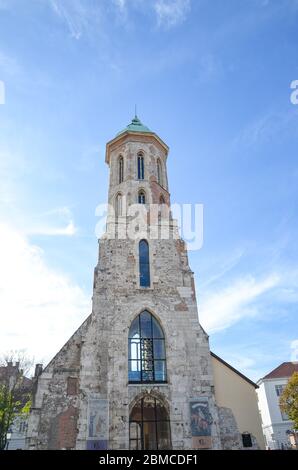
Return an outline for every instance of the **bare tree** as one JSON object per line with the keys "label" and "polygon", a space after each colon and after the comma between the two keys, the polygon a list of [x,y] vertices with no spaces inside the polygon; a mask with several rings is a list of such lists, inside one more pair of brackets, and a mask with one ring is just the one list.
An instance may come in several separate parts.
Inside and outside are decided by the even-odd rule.
{"label": "bare tree", "polygon": [[35,360],[33,356],[29,356],[25,349],[21,349],[19,350],[11,350],[6,352],[1,355],[0,356],[0,366],[6,366],[10,363],[18,363],[23,376],[27,376],[30,373],[32,373],[33,365],[34,367]]}

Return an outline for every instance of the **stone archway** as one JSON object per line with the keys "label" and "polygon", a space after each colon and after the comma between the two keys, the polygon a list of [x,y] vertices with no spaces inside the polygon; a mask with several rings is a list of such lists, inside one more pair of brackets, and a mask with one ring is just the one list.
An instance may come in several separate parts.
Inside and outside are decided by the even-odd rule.
{"label": "stone archway", "polygon": [[162,401],[152,395],[147,394],[137,400],[131,410],[129,422],[129,448],[132,450],[166,450],[171,449],[171,442],[170,421],[168,412]]}

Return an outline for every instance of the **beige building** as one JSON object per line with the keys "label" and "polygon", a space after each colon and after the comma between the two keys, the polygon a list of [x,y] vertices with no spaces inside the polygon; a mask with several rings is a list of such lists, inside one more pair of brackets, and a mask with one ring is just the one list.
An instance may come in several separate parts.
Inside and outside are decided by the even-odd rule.
{"label": "beige building", "polygon": [[[251,447],[250,440],[253,448],[257,446],[260,450],[265,448],[264,440],[263,436],[261,419],[258,407],[258,402],[256,390],[259,386],[242,374],[211,351],[216,403],[219,407],[226,408],[231,410],[242,439],[242,443],[247,445],[247,449]],[[231,444],[227,438],[226,442],[227,448],[231,448]]]}

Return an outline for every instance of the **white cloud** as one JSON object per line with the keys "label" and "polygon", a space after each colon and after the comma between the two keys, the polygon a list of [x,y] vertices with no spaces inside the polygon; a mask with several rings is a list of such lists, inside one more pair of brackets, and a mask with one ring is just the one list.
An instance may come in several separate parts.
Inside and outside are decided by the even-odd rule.
{"label": "white cloud", "polygon": [[94,4],[87,3],[81,0],[70,1],[66,0],[50,0],[50,4],[53,10],[66,24],[72,37],[79,40],[83,33],[90,30],[91,25],[97,23],[99,16],[100,11],[101,13],[100,4],[97,2]]}
{"label": "white cloud", "polygon": [[251,380],[256,381],[265,375],[272,367],[272,362],[276,361],[277,365],[280,361],[280,357],[279,352],[273,352],[267,349],[261,348],[257,348],[253,345],[248,346],[243,340],[241,344],[237,343],[221,348],[221,351],[214,351],[219,353],[220,357],[236,369],[245,375]]}
{"label": "white cloud", "polygon": [[4,146],[0,146],[0,178],[1,182],[0,189],[0,220],[3,222],[12,223],[14,227],[18,227],[20,232],[27,235],[69,236],[75,235],[78,230],[75,225],[73,215],[69,207],[64,206],[52,209],[39,214],[24,212],[22,204],[25,198],[26,188],[24,184],[26,173],[32,171],[30,168],[30,160],[17,149],[7,148]]}
{"label": "white cloud", "polygon": [[[279,140],[284,137],[290,135],[294,132],[296,134],[298,130],[297,118],[298,114],[294,106],[292,110],[283,112],[269,112],[265,114],[246,126],[234,139],[231,146],[236,149],[239,147],[252,147],[263,143],[272,142],[277,136]],[[289,97],[291,91],[289,87]]]}
{"label": "white cloud", "polygon": [[0,229],[0,310],[2,315],[0,337],[1,353],[13,349],[25,349],[37,358],[45,358],[49,360],[63,345],[90,312],[90,300],[82,289],[64,274],[58,272],[48,267],[44,259],[42,250],[37,246],[30,244],[26,238],[8,224],[1,224]]}
{"label": "white cloud", "polygon": [[[133,10],[137,11],[141,14],[145,14],[148,10],[154,11],[156,16],[158,26],[168,29],[183,22],[190,10],[191,6],[191,0],[111,0],[106,2],[77,0],[73,1],[69,0],[50,0],[50,5],[55,14],[65,23],[72,37],[78,40],[86,33],[90,34],[90,30],[103,33],[104,25],[104,20],[108,15],[110,11],[113,11],[116,20],[120,18],[126,24],[128,21],[128,15]],[[111,4],[115,8],[111,10]]]}
{"label": "white cloud", "polygon": [[242,318],[258,314],[258,309],[254,306],[254,302],[262,295],[279,284],[280,278],[277,274],[271,274],[260,280],[258,280],[251,276],[235,281],[231,286],[217,290],[211,292],[209,296],[207,291],[199,307],[199,312],[200,320],[203,326],[209,333],[227,328]]}
{"label": "white cloud", "polygon": [[23,232],[27,235],[35,235],[58,236],[72,236],[76,234],[78,230],[74,223],[72,213],[69,208],[64,206],[43,213],[30,220],[28,225],[24,224]]}
{"label": "white cloud", "polygon": [[190,0],[156,0],[154,6],[155,11],[156,13],[159,26],[163,26],[169,28],[178,24],[184,21],[191,7],[191,3]]}
{"label": "white cloud", "polygon": [[28,229],[27,234],[34,235],[57,236],[72,236],[77,232],[77,228],[75,226],[73,221],[71,221],[64,227],[58,227],[42,226],[38,226],[32,227]]}
{"label": "white cloud", "polygon": [[236,248],[227,258],[226,253],[221,255],[222,256],[216,255],[213,259],[208,256],[207,265],[202,264],[197,268],[201,272],[200,289],[202,290],[206,290],[208,286],[212,285],[214,282],[219,280],[225,276],[237,266],[242,259],[245,253],[245,248]]}

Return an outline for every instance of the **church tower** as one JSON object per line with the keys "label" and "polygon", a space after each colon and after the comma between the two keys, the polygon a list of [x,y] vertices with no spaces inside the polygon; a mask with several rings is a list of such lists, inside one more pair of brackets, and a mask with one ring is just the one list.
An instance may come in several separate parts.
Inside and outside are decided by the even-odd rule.
{"label": "church tower", "polygon": [[99,241],[99,260],[94,272],[93,305],[91,314],[44,370],[36,381],[36,392],[30,418],[28,447],[34,449],[176,449],[221,448],[218,409],[215,402],[213,378],[208,337],[199,322],[193,274],[189,266],[186,245],[179,235],[177,225],[171,214],[167,170],[168,147],[161,138],[144,126],[136,116],[127,127],[106,144],[106,159],[110,172],[106,231]]}

